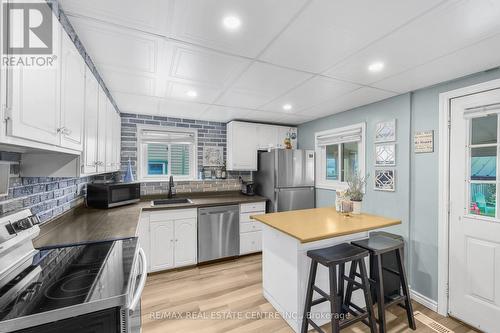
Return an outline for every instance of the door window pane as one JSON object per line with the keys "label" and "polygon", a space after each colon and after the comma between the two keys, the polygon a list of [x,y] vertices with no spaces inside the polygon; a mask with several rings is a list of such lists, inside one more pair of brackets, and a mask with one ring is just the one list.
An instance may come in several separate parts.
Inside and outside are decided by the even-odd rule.
{"label": "door window pane", "polygon": [[497,142],[497,114],[493,114],[485,117],[475,118],[471,119],[471,144],[489,144]]}
{"label": "door window pane", "polygon": [[485,216],[492,217],[496,216],[496,184],[485,184],[471,183],[470,186],[470,205],[469,212],[472,214]]}
{"label": "door window pane", "polygon": [[496,181],[497,154],[497,147],[482,147],[480,148],[471,148],[471,180],[479,180]]}
{"label": "door window pane", "polygon": [[340,145],[336,144],[334,145],[330,145],[326,146],[326,179],[329,180],[339,180],[338,176],[339,168],[339,146]]}
{"label": "door window pane", "polygon": [[342,170],[343,176],[341,180],[346,181],[350,179],[357,174],[358,170],[359,157],[358,150],[358,142],[352,142],[350,143],[346,143],[342,144],[343,159],[342,160]]}

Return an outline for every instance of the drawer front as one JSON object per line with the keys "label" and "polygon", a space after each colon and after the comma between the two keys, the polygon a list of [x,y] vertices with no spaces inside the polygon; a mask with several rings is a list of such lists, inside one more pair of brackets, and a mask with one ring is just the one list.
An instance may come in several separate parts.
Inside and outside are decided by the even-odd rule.
{"label": "drawer front", "polygon": [[153,222],[172,220],[183,219],[197,218],[197,209],[170,209],[172,210],[150,211],[150,221]]}
{"label": "drawer front", "polygon": [[240,226],[240,233],[244,233],[248,232],[259,231],[262,229],[261,223],[259,222],[250,222],[246,223],[241,223]]}
{"label": "drawer front", "polygon": [[253,231],[255,232],[250,232],[241,234],[240,237],[240,255],[258,252],[260,252],[262,248],[262,236],[261,231]]}
{"label": "drawer front", "polygon": [[265,208],[266,204],[263,200],[263,202],[259,202],[243,204],[240,205],[240,213],[254,212],[265,211],[266,207]]}
{"label": "drawer front", "polygon": [[251,219],[251,216],[256,215],[266,214],[265,213],[265,211],[257,211],[255,212],[245,213],[241,213],[240,216],[240,222],[244,223],[247,222],[254,222],[257,220]]}

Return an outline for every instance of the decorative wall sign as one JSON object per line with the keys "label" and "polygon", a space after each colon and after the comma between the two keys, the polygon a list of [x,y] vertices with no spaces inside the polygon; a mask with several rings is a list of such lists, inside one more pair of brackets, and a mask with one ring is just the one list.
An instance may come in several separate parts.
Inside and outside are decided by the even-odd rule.
{"label": "decorative wall sign", "polygon": [[375,170],[375,190],[384,191],[395,191],[395,170],[393,169],[384,169],[382,170]]}
{"label": "decorative wall sign", "polygon": [[395,166],[396,164],[396,145],[394,144],[386,144],[382,145],[376,145],[375,148],[376,159],[375,164],[377,166]]}
{"label": "decorative wall sign", "polygon": [[204,146],[203,149],[203,166],[210,167],[218,166],[222,166],[224,162],[223,157],[223,147],[211,146]]}
{"label": "decorative wall sign", "polygon": [[434,132],[433,130],[429,130],[427,131],[423,131],[415,132],[414,137],[414,145],[415,153],[431,153],[434,151],[433,140],[434,136]]}
{"label": "decorative wall sign", "polygon": [[396,119],[393,119],[393,120],[377,123],[376,127],[375,136],[375,142],[379,143],[380,142],[389,142],[396,141]]}

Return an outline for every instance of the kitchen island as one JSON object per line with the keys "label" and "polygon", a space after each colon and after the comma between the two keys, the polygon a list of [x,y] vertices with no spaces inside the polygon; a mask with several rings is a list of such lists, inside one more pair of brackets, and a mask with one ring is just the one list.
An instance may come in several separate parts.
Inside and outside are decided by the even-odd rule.
{"label": "kitchen island", "polygon": [[[327,207],[251,216],[252,218],[263,223],[262,234],[262,244],[263,290],[264,296],[283,317],[295,332],[300,332],[310,264],[310,260],[307,256],[307,251],[365,238],[368,236],[368,231],[400,224],[400,220],[366,214],[345,216],[336,212],[334,208]],[[329,322],[328,316],[330,303],[326,302],[313,307],[311,313],[316,323],[322,325]],[[329,290],[328,279],[328,271],[324,266],[319,265],[315,284],[324,290]],[[353,302],[360,306],[365,306],[360,289],[353,294]],[[348,263],[345,271],[349,270]]]}

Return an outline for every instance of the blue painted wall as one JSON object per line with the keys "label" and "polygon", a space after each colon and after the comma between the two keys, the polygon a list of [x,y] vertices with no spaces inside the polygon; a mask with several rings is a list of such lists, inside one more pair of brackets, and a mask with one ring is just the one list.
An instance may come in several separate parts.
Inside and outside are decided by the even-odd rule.
{"label": "blue painted wall", "polygon": [[[407,265],[409,270],[411,289],[433,300],[437,300],[438,262],[438,162],[439,93],[445,92],[478,83],[500,78],[500,69],[494,69],[412,92],[303,124],[299,126],[299,148],[314,149],[314,132],[362,122],[366,122],[367,127],[366,138],[366,169],[370,176],[363,205],[363,211],[402,219],[402,225],[387,230],[403,235],[408,243]],[[397,118],[396,193],[373,191],[374,159],[374,136],[375,124],[380,121],[388,120]],[[412,140],[413,132],[423,130],[435,130],[435,152],[426,154],[413,154]],[[335,193],[329,190],[317,189],[317,206],[334,205]]]}

